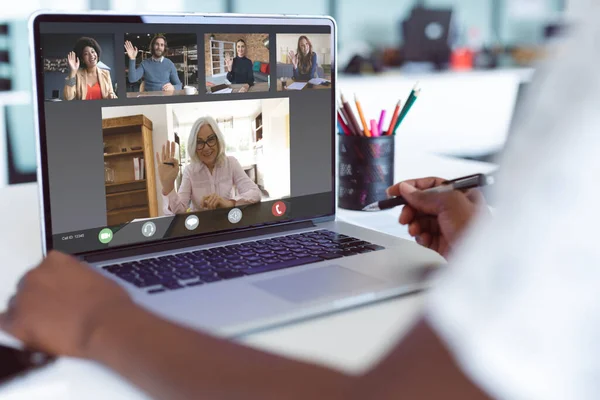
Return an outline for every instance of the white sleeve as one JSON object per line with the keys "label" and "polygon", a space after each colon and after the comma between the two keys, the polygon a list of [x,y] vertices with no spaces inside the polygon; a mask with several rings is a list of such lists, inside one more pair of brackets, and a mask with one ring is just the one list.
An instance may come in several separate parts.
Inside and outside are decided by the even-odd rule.
{"label": "white sleeve", "polygon": [[191,165],[187,165],[183,172],[180,188],[179,187],[178,193],[173,190],[167,195],[163,195],[163,210],[166,216],[167,215],[186,213],[189,206],[192,194],[191,175],[190,177]]}
{"label": "white sleeve", "polygon": [[522,120],[513,134],[500,168],[495,193],[497,207],[493,220],[479,220],[456,250],[448,268],[439,276],[428,300],[426,317],[451,350],[464,372],[492,397],[503,399],[583,400],[600,399],[600,248],[598,241],[600,191],[598,181],[600,166],[600,75],[600,42],[599,5],[589,9],[590,21],[576,31],[574,38],[569,38],[557,59],[549,61],[549,71],[539,70]]}
{"label": "white sleeve", "polygon": [[237,205],[256,203],[261,200],[261,192],[257,185],[250,179],[241,166],[238,160],[234,156],[229,156],[228,159],[232,173],[232,180],[236,189],[237,195],[235,199]]}

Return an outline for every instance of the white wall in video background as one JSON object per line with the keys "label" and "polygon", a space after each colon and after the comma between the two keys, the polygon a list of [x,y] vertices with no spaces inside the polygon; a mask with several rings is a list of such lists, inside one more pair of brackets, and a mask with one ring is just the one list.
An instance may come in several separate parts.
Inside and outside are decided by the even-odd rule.
{"label": "white wall in video background", "polygon": [[[127,106],[123,107],[107,107],[102,110],[102,119],[143,114],[153,122],[153,142],[154,152],[160,151],[162,146],[167,140],[174,141],[177,136],[179,144],[176,157],[181,160],[181,172],[191,162],[187,146],[188,139],[193,124],[199,117],[210,116],[216,120],[225,137],[227,155],[235,157],[251,179],[255,181],[261,190],[263,201],[289,197],[291,192],[290,181],[289,98],[278,99],[244,100],[158,105]],[[160,185],[157,185],[156,192],[159,214],[162,215],[163,205]],[[176,190],[180,183],[180,177],[176,183]],[[160,181],[156,171],[156,182]]]}

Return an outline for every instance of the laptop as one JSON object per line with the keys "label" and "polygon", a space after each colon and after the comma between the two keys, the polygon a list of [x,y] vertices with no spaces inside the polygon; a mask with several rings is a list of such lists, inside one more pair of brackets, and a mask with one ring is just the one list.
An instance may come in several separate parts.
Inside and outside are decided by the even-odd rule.
{"label": "laptop", "polygon": [[[270,15],[195,14],[145,15],[37,13],[30,18],[34,68],[38,169],[44,254],[53,249],[75,255],[92,268],[121,284],[138,304],[174,322],[229,337],[421,290],[427,283],[422,267],[443,263],[441,256],[412,242],[336,220],[336,147],[335,143],[336,25],[329,17]],[[313,71],[331,84],[287,90],[294,80],[292,58],[308,55],[307,47],[314,53],[309,59],[319,65]],[[210,90],[214,85],[224,85],[222,90]]]}

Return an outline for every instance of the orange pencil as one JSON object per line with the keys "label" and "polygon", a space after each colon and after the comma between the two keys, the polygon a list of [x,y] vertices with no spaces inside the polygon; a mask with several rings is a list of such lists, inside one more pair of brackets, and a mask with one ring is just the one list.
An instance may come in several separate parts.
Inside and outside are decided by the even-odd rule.
{"label": "orange pencil", "polygon": [[371,137],[372,135],[369,129],[368,125],[364,116],[360,102],[359,102],[357,97],[355,94],[355,102],[356,106],[361,122],[363,126],[365,136],[367,137]]}
{"label": "orange pencil", "polygon": [[401,100],[399,100],[393,114],[392,119],[386,134],[389,135],[391,135],[395,127],[396,122],[398,118],[401,107]]}

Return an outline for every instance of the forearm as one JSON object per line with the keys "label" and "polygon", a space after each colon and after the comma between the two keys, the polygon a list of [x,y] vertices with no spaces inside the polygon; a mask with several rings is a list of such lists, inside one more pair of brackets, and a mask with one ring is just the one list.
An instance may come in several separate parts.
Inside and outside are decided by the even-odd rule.
{"label": "forearm", "polygon": [[182,84],[177,74],[175,67],[174,67],[172,72],[170,75],[170,81],[176,90],[181,90],[182,88]]}
{"label": "forearm", "polygon": [[70,74],[65,81],[65,84],[63,90],[63,96],[64,100],[71,100],[75,98],[76,96],[76,80],[75,76],[71,77]]}
{"label": "forearm", "polygon": [[132,310],[117,311],[93,336],[89,345],[88,356],[112,369],[154,397],[161,399],[181,399],[200,398],[223,399],[237,398],[254,399],[302,399],[321,398],[333,400],[351,398],[348,389],[354,384],[355,378],[321,367],[286,359],[203,334],[172,324],[136,307]]}
{"label": "forearm", "polygon": [[130,83],[137,82],[143,75],[143,68],[142,66],[136,67],[136,63],[135,60],[130,59],[129,64],[128,75],[128,79]]}
{"label": "forearm", "polygon": [[188,199],[187,203],[182,200],[180,195],[173,188],[165,195],[163,190],[163,201],[167,201],[166,202],[168,206],[168,210],[175,214],[186,213],[189,203]]}
{"label": "forearm", "polygon": [[376,366],[365,374],[356,385],[353,392],[360,398],[381,399],[396,399],[401,397],[408,399],[443,399],[448,398],[466,400],[486,400],[490,398],[470,381],[458,366],[446,345],[429,324],[423,319],[417,323],[397,346]]}

